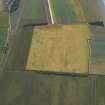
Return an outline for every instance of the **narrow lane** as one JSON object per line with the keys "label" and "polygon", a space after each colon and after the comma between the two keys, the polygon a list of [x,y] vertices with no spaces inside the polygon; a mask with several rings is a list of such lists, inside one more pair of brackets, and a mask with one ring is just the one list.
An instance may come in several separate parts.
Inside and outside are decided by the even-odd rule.
{"label": "narrow lane", "polygon": [[54,24],[54,22],[52,10],[50,0],[48,0],[48,5],[49,9],[48,7],[50,13],[52,24]]}

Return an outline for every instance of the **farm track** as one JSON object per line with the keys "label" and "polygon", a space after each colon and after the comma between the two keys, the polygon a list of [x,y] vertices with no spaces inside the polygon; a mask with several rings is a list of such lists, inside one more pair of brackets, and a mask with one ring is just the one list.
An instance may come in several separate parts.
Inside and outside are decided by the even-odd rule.
{"label": "farm track", "polygon": [[48,0],[43,0],[43,4],[45,5],[45,9],[48,21],[48,24],[50,24],[54,23],[54,19],[53,21],[52,18],[50,11],[52,11],[48,9],[52,7],[49,7]]}

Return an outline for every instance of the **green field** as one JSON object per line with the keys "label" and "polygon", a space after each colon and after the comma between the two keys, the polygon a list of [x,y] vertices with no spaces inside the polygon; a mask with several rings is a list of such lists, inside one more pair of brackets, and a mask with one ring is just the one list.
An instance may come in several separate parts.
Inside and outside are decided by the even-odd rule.
{"label": "green field", "polygon": [[[45,7],[44,0],[22,0],[24,1],[22,5],[21,3],[21,5],[24,11],[23,12],[23,21],[26,21],[23,23],[28,24],[35,24],[36,22],[36,24],[40,23],[38,24],[42,23],[46,23],[47,21],[47,16],[45,11]],[[20,12],[22,12],[21,10]]]}
{"label": "green field", "polygon": [[9,45],[11,48],[12,49],[10,55],[8,56],[8,60],[6,66],[5,65],[5,70],[7,70],[7,69],[11,71],[11,70],[16,71],[14,70],[19,71],[17,70],[21,71],[19,70],[24,70],[26,65],[28,53],[29,53],[30,44],[32,39],[32,31],[33,31],[32,27],[28,28],[20,28],[15,34],[15,36]]}
{"label": "green field", "polygon": [[52,74],[52,75],[36,73],[37,72],[25,72],[19,71],[21,72],[5,72],[0,79],[0,104],[3,105],[9,105],[7,104],[14,105],[105,105],[105,77],[103,76],[84,76],[62,75],[58,75]]}
{"label": "green field", "polygon": [[103,76],[100,76],[96,78],[96,105],[105,105],[105,76],[101,77]]}
{"label": "green field", "polygon": [[62,24],[67,24],[79,22],[91,22],[98,21],[102,21],[102,17],[99,10],[98,5],[96,0],[96,5],[92,5],[94,4],[94,1],[90,0],[86,1],[88,0],[50,0],[51,2],[52,10],[54,18],[55,23]]}
{"label": "green field", "polygon": [[[101,14],[101,12],[99,8],[98,0],[95,0],[95,3],[94,0],[79,0],[82,6],[84,13],[86,17],[87,22],[103,21],[101,20],[103,20]],[[94,4],[94,5],[93,6],[93,4]]]}
{"label": "green field", "polygon": [[89,54],[91,54],[90,59],[90,73],[95,74],[103,74],[101,75],[105,74],[105,36],[104,38],[105,34],[105,28],[103,27],[104,28],[96,27],[91,27],[92,33],[93,33],[92,38],[93,39],[89,42],[90,44],[90,49],[91,53]]}
{"label": "green field", "polygon": [[77,20],[77,18],[75,12],[73,8],[73,6],[70,2],[70,0],[51,0],[52,8],[54,15],[56,23],[62,24],[60,23],[67,24],[71,23]]}
{"label": "green field", "polygon": [[4,3],[3,5],[3,0],[0,0],[0,27],[7,27],[8,25],[8,14],[9,13],[5,12]]}
{"label": "green field", "polygon": [[52,105],[74,105],[92,105],[94,104],[89,104],[92,97],[92,93],[90,91],[91,87],[90,80],[88,77],[81,77],[77,76],[77,77],[68,76],[64,76],[48,75],[40,74],[29,72],[5,72],[5,73],[2,78],[1,76],[0,83],[1,81],[0,90],[0,104],[3,105],[9,105],[7,104],[14,105]]}
{"label": "green field", "polygon": [[1,28],[3,29],[0,29],[0,47],[3,47],[5,43],[7,35],[7,29],[3,28],[5,29]]}
{"label": "green field", "polygon": [[[32,37],[32,33],[31,32],[32,30],[28,31],[30,30],[27,28],[25,29],[24,29],[22,33],[16,36],[16,38],[14,41],[13,50],[10,56],[9,57],[9,61],[7,65],[8,65],[5,71],[9,71],[8,70],[9,67],[10,71],[16,71],[17,69],[17,72],[4,72],[4,76],[3,74],[1,78],[0,76],[0,104],[3,105],[9,105],[7,104],[14,105],[29,105],[33,104],[38,105],[36,104],[43,105],[51,105],[53,102],[53,105],[70,105],[68,104],[75,105],[105,105],[105,88],[104,90],[105,84],[105,77],[101,77],[93,76],[95,77],[77,76],[71,76],[65,75],[61,76],[55,75],[51,75],[37,74],[36,71],[22,71],[25,70],[23,66],[24,66],[26,60],[27,54],[26,52],[29,51],[29,48]],[[27,34],[27,38],[26,36]]]}
{"label": "green field", "polygon": [[0,58],[1,58],[3,50],[4,45],[6,40],[7,34],[7,29],[5,28],[1,28],[0,31]]}
{"label": "green field", "polygon": [[5,13],[0,13],[0,27],[8,27],[9,26],[8,21],[9,21],[8,18],[8,14],[4,12]]}

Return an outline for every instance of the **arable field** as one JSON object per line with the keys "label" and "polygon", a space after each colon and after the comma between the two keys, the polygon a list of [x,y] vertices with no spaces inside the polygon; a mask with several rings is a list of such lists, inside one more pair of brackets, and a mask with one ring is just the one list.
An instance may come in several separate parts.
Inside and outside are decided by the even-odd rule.
{"label": "arable field", "polygon": [[77,17],[77,21],[80,22],[85,22],[86,20],[85,14],[81,4],[80,1],[81,0],[68,0],[72,3],[73,7],[73,8],[75,12]]}
{"label": "arable field", "polygon": [[[1,28],[0,31],[0,58],[1,58],[3,52],[3,48],[6,41],[7,33],[7,29],[5,28]],[[0,60],[1,60],[2,59],[0,59]]]}
{"label": "arable field", "polygon": [[61,72],[80,73],[86,73],[88,72],[88,68],[89,52],[88,41],[87,41],[91,34],[91,33],[87,25],[84,25],[80,24],[82,25],[60,26],[52,26],[36,28],[34,29],[31,46],[29,53],[28,59],[27,61],[27,65],[26,69],[28,70],[51,71]]}
{"label": "arable field", "polygon": [[0,104],[3,105],[9,105],[7,104],[14,105],[18,105],[16,104],[23,105],[33,105],[31,104],[40,105],[52,105],[50,104],[57,105],[105,105],[105,76],[85,76],[77,75],[79,76],[65,75],[54,75],[56,74],[49,75],[45,73],[46,74],[42,74],[30,71],[27,72],[23,71],[14,72],[10,72],[6,71],[0,78],[0,84],[1,82],[0,89]]}
{"label": "arable field", "polygon": [[52,9],[52,11],[54,18],[55,23],[62,24],[78,23],[81,22],[89,22],[102,21],[102,19],[99,8],[98,7],[97,0],[96,1],[96,3],[95,1],[96,5],[92,5],[94,4],[94,1],[90,0],[50,0]]}
{"label": "arable field", "polygon": [[89,42],[91,51],[90,62],[90,68],[89,66],[90,70],[89,68],[90,74],[105,74],[105,28],[103,27],[99,27],[93,26],[91,27],[90,28],[92,32],[92,36],[90,41]]}
{"label": "arable field", "polygon": [[74,11],[72,3],[71,4],[70,0],[49,0],[51,1],[52,9],[54,17],[55,20],[53,20],[57,23],[62,24],[63,23],[64,24],[68,24],[76,21],[77,19],[75,11]]}
{"label": "arable field", "polygon": [[3,2],[5,1],[1,0],[0,1],[0,11],[1,13],[4,9],[4,3]]}
{"label": "arable field", "polygon": [[16,104],[23,105],[33,105],[31,104],[40,105],[79,105],[95,105],[90,101],[93,101],[94,91],[90,89],[94,89],[95,88],[91,88],[91,82],[90,78],[83,76],[84,77],[78,76],[74,77],[70,76],[66,76],[58,75],[60,76],[54,75],[40,74],[33,72],[27,72],[21,71],[19,72],[4,72],[4,74],[0,79],[1,84],[0,87],[0,104],[3,105],[9,105],[7,104],[14,105],[18,105]]}
{"label": "arable field", "polygon": [[24,11],[23,12],[23,21],[25,21],[25,24],[38,24],[39,22],[39,24],[43,23],[47,23],[47,15],[45,11],[45,6],[46,6],[44,2],[44,0],[24,0],[24,2],[22,2],[21,7],[21,9],[22,7]]}
{"label": "arable field", "polygon": [[4,47],[3,46],[5,43],[7,35],[7,29],[5,28],[0,28],[0,47]]}
{"label": "arable field", "polygon": [[97,1],[99,0],[94,0],[96,1],[92,0],[79,0],[83,9],[84,13],[86,17],[86,20],[89,22],[102,21],[103,19],[102,18],[100,9]]}
{"label": "arable field", "polygon": [[0,27],[8,27],[9,25],[8,20],[9,22],[8,13],[2,12],[1,12],[0,15]]}
{"label": "arable field", "polygon": [[103,64],[104,63],[105,65],[105,39],[95,39],[97,40],[92,40],[91,43],[91,63],[94,64]]}
{"label": "arable field", "polygon": [[[97,77],[96,78],[96,89],[95,87],[96,91],[96,105],[104,105],[105,103],[105,76],[101,77],[103,76],[99,76]],[[105,69],[104,68],[104,70],[105,70]]]}
{"label": "arable field", "polygon": [[3,0],[0,0],[0,27],[7,27],[8,25],[8,13],[4,11],[4,9]]}
{"label": "arable field", "polygon": [[105,38],[101,38],[97,37],[99,38],[95,38],[92,40],[91,41],[90,46],[91,44],[91,49],[90,64],[90,74],[105,74]]}

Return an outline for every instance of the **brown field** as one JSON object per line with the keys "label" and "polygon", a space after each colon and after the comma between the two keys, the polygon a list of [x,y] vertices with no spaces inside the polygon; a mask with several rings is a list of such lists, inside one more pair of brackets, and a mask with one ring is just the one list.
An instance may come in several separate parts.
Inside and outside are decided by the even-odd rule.
{"label": "brown field", "polygon": [[100,27],[94,26],[90,26],[90,30],[92,31],[92,39],[101,38],[105,38],[105,27]]}
{"label": "brown field", "polygon": [[101,75],[105,74],[105,64],[96,64],[92,65],[92,63],[89,68],[89,74],[101,74]]}
{"label": "brown field", "polygon": [[88,64],[89,52],[87,40],[88,39],[90,34],[91,34],[89,29],[87,25],[75,25],[69,26],[59,26],[55,27],[53,26],[37,28],[34,31],[30,50],[26,69],[29,70],[35,70],[50,71],[63,72],[84,73],[88,72]]}

